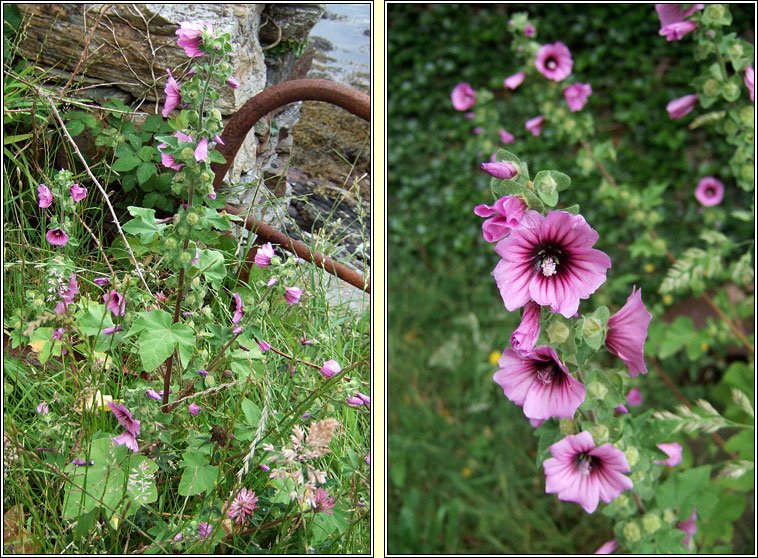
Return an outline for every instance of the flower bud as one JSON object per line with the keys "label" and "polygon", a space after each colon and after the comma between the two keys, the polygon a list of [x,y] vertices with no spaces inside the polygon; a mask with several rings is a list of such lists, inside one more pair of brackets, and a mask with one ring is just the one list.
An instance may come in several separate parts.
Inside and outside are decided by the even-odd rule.
{"label": "flower bud", "polygon": [[705,95],[709,97],[713,97],[719,94],[719,85],[717,81],[713,78],[709,78],[703,85],[703,90]]}
{"label": "flower bud", "polygon": [[176,249],[178,245],[177,241],[172,237],[167,237],[164,241],[164,247],[166,251],[172,251]]}
{"label": "flower bud", "polygon": [[[179,259],[180,263],[185,266],[189,264],[193,258],[194,255],[188,251],[184,251],[180,254]],[[188,302],[189,302],[189,297],[187,298]]]}
{"label": "flower bud", "polygon": [[629,521],[624,525],[623,530],[623,534],[627,541],[632,542],[636,542],[640,540],[642,534],[640,528],[635,521]]}
{"label": "flower bud", "polygon": [[746,106],[742,108],[739,114],[739,117],[742,123],[749,125],[753,123],[754,113],[754,109],[752,105]]}
{"label": "flower bud", "polygon": [[754,179],[754,169],[753,165],[748,164],[741,167],[740,175],[743,180],[752,182]]}
{"label": "flower bud", "polygon": [[602,383],[598,381],[592,381],[587,387],[587,395],[592,399],[602,399],[606,396],[608,392],[608,388]]}
{"label": "flower bud", "polygon": [[661,520],[657,512],[649,512],[643,516],[642,521],[642,525],[645,532],[650,533],[655,533],[661,526]]}
{"label": "flower bud", "polygon": [[193,149],[189,147],[184,147],[186,148],[183,148],[180,154],[182,159],[188,161],[194,159],[194,153]]}
{"label": "flower bud", "polygon": [[633,446],[629,446],[624,452],[627,462],[630,468],[633,468],[639,461],[639,452],[637,448]]}
{"label": "flower bud", "polygon": [[658,238],[653,241],[653,246],[657,251],[661,252],[665,252],[667,248],[666,243],[662,238]]}
{"label": "flower bud", "polygon": [[677,520],[677,516],[673,509],[674,508],[666,508],[663,512],[663,520],[668,524],[673,525]]}
{"label": "flower bud", "polygon": [[196,289],[200,286],[200,279],[199,277],[195,277],[190,281],[191,288]]}
{"label": "flower bud", "polygon": [[193,213],[188,213],[186,216],[186,221],[188,225],[193,226],[197,225],[199,222],[199,217],[196,213],[192,212]]}
{"label": "flower bud", "polygon": [[605,425],[601,424],[593,424],[589,429],[590,434],[591,434],[596,445],[600,445],[605,443],[609,441],[609,430]]}
{"label": "flower bud", "polygon": [[214,376],[209,374],[205,377],[204,381],[206,386],[211,387],[215,386],[215,380]]}
{"label": "flower bud", "polygon": [[563,343],[568,339],[570,332],[569,327],[560,321],[553,321],[548,327],[546,331],[550,343],[554,345]]}
{"label": "flower bud", "polygon": [[725,82],[723,91],[724,97],[728,100],[734,100],[739,96],[740,90],[738,85],[732,81],[730,81],[726,83]]}
{"label": "flower bud", "polygon": [[640,483],[644,480],[645,475],[643,471],[638,471],[631,474],[630,478],[635,484]]}
{"label": "flower bud", "polygon": [[218,121],[221,121],[222,116],[219,110],[214,108],[211,112],[211,116],[214,117],[212,118]]}
{"label": "flower bud", "polygon": [[[177,235],[178,234],[182,237],[186,237],[189,233],[189,229],[186,225],[181,225],[176,228]],[[192,258],[191,257],[190,262]],[[194,258],[194,253],[193,256]]]}
{"label": "flower bud", "polygon": [[582,328],[582,333],[585,338],[594,337],[602,332],[602,324],[597,318],[593,317],[587,317],[584,321]]}
{"label": "flower bud", "polygon": [[741,58],[744,54],[744,49],[740,43],[737,42],[730,45],[727,50],[729,57],[734,60]]}
{"label": "flower bud", "polygon": [[724,18],[725,14],[724,6],[720,4],[709,4],[705,9],[704,15],[709,18],[713,20],[721,20]]}
{"label": "flower bud", "polygon": [[559,419],[559,428],[562,434],[567,435],[575,435],[578,431],[575,422],[571,419]]}

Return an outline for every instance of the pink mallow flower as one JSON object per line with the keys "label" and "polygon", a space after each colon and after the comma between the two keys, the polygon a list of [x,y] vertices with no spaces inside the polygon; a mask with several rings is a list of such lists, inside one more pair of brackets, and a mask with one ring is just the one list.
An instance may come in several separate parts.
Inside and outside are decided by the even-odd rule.
{"label": "pink mallow flower", "polygon": [[76,276],[73,272],[67,284],[67,289],[59,289],[58,293],[61,298],[61,300],[56,307],[56,314],[63,314],[68,305],[72,303],[75,296],[79,294],[78,285],[76,280]]}
{"label": "pink mallow flower", "polygon": [[475,215],[486,218],[482,226],[483,234],[484,239],[488,242],[496,242],[504,238],[516,228],[521,220],[526,210],[526,205],[522,199],[516,196],[504,196],[498,200],[491,206],[484,204],[479,205],[474,208]]}
{"label": "pink mallow flower", "polygon": [[140,431],[140,422],[133,418],[132,413],[122,404],[109,401],[108,405],[120,424],[126,428],[128,432],[129,432],[135,436],[139,435]]}
{"label": "pink mallow flower", "polygon": [[499,162],[489,162],[481,163],[481,168],[493,177],[500,179],[511,179],[518,175],[518,169],[513,163],[506,161],[501,161]]}
{"label": "pink mallow flower", "polygon": [[198,415],[198,414],[202,408],[198,405],[193,402],[191,402],[188,406],[188,410],[190,414],[194,416]]}
{"label": "pink mallow flower", "polygon": [[254,259],[254,263],[260,268],[267,267],[271,265],[271,261],[274,255],[274,250],[272,244],[268,242],[262,246],[258,248]]}
{"label": "pink mallow flower", "polygon": [[576,410],[585,399],[585,386],[571,377],[566,367],[559,359],[553,348],[547,345],[536,347],[530,354],[523,355],[511,348],[505,349],[498,362],[500,369],[493,375],[493,380],[500,385],[507,398],[517,405],[522,407],[526,417],[532,419],[547,419],[552,417],[565,418],[573,418]]}
{"label": "pink mallow flower", "polygon": [[685,537],[682,541],[682,543],[689,548],[690,544],[690,539],[695,536],[697,532],[696,519],[697,519],[696,512],[696,508],[693,508],[692,514],[686,521],[678,523],[676,527],[686,533]]}
{"label": "pink mallow flower", "polygon": [[638,406],[642,404],[643,398],[641,392],[638,388],[632,388],[628,393],[626,398],[627,402],[630,406]]}
{"label": "pink mallow flower", "polygon": [[170,69],[166,69],[169,76],[164,90],[166,97],[164,108],[161,114],[165,118],[176,108],[181,104],[181,92],[178,84],[171,73]]}
{"label": "pink mallow flower", "polygon": [[232,87],[233,89],[237,89],[238,88],[240,84],[239,83],[234,76],[230,76],[227,80],[226,83]]}
{"label": "pink mallow flower", "polygon": [[655,464],[664,465],[671,467],[674,467],[682,462],[682,446],[677,443],[661,443],[656,446],[662,451],[668,455],[668,459],[664,460],[654,461]]}
{"label": "pink mallow flower", "polygon": [[49,407],[47,402],[43,401],[37,405],[36,410],[38,414],[42,414],[47,415],[49,414]]}
{"label": "pink mallow flower", "polygon": [[646,308],[641,298],[641,290],[633,286],[633,290],[623,307],[609,319],[605,343],[609,351],[620,358],[628,367],[630,376],[635,377],[640,373],[646,374],[647,370],[644,358],[644,345],[652,315]]}
{"label": "pink mallow flower", "polygon": [[592,93],[592,89],[590,84],[576,83],[564,89],[563,94],[569,106],[570,111],[575,112],[582,110],[586,103],[588,98]]}
{"label": "pink mallow flower", "polygon": [[745,70],[744,77],[744,82],[749,91],[750,100],[754,102],[754,69],[752,65],[748,65]]}
{"label": "pink mallow flower", "polygon": [[185,21],[180,23],[180,28],[174,33],[178,36],[177,45],[185,50],[186,57],[198,57],[204,55],[198,48],[202,41],[202,35],[204,26],[206,26],[211,34],[215,37],[215,33],[212,24],[208,22],[194,23]]}
{"label": "pink mallow flower", "polygon": [[695,191],[695,197],[703,206],[708,207],[714,206],[719,204],[722,202],[724,195],[724,187],[723,183],[714,177],[709,176],[703,178],[699,181]]}
{"label": "pink mallow flower", "polygon": [[194,153],[194,157],[197,162],[206,162],[208,159],[208,138],[203,138],[199,141]]}
{"label": "pink mallow flower", "polygon": [[569,50],[561,41],[556,43],[543,45],[537,52],[535,60],[535,65],[539,72],[549,79],[558,82],[563,80],[571,73],[573,66],[573,61]]}
{"label": "pink mallow flower", "polygon": [[501,141],[506,144],[514,143],[515,141],[515,137],[504,129],[499,129],[498,131]]}
{"label": "pink mallow flower", "polygon": [[691,94],[676,99],[668,103],[666,108],[669,114],[670,119],[680,119],[693,110],[698,103],[699,98],[697,94]]}
{"label": "pink mallow flower", "polygon": [[52,192],[48,189],[46,185],[42,184],[37,188],[38,196],[38,206],[41,208],[49,208],[53,201],[53,196]]}
{"label": "pink mallow flower", "polygon": [[507,237],[497,243],[495,250],[502,259],[492,271],[505,306],[510,312],[521,307],[531,300],[571,319],[577,312],[580,299],[586,299],[606,281],[606,270],[611,267],[611,261],[605,253],[592,247],[598,239],[598,233],[588,225],[582,215],[574,215],[565,211],[549,211],[546,217],[533,210],[525,211],[518,228]]}
{"label": "pink mallow flower", "polygon": [[284,297],[288,304],[293,305],[297,303],[300,300],[302,293],[301,289],[297,287],[285,287],[285,292]]}
{"label": "pink mallow flower", "polygon": [[515,90],[524,80],[526,76],[525,72],[522,71],[510,76],[504,80],[504,87],[508,89]]}
{"label": "pink mallow flower", "polygon": [[526,37],[533,37],[535,34],[535,27],[530,24],[526,24],[524,27],[524,33]]}
{"label": "pink mallow flower", "polygon": [[264,353],[270,349],[271,349],[271,345],[264,341],[257,341],[257,343],[262,353]]}
{"label": "pink mallow flower", "polygon": [[101,278],[97,278],[93,279],[93,281],[96,285],[101,286],[101,287],[106,285],[110,282],[110,278],[104,277],[99,277]]}
{"label": "pink mallow flower", "polygon": [[594,554],[610,554],[615,551],[618,546],[618,542],[614,539],[605,543],[600,547],[596,550]]}
{"label": "pink mallow flower", "polygon": [[666,36],[667,41],[672,41],[679,40],[687,34],[695,30],[697,26],[696,21],[688,21],[674,22],[664,27],[659,30],[659,35]]}
{"label": "pink mallow flower", "polygon": [[235,311],[232,320],[232,324],[237,324],[242,318],[244,314],[243,309],[243,304],[240,296],[238,293],[234,293],[233,296],[235,303]]}
{"label": "pink mallow flower", "polygon": [[673,23],[680,22],[685,18],[688,17],[697,10],[701,10],[704,8],[704,4],[694,4],[687,10],[682,10],[682,6],[678,4],[655,4],[655,8],[661,24],[661,29]]}
{"label": "pink mallow flower", "polygon": [[135,453],[139,450],[135,435],[128,431],[124,431],[123,433],[118,436],[111,438],[115,445],[124,445]]}
{"label": "pink mallow flower", "polygon": [[608,443],[596,447],[590,432],[581,432],[580,434],[567,436],[562,440],[549,447],[552,457],[543,462],[546,479],[546,493],[557,493],[560,500],[578,503],[591,515],[597,508],[599,499],[608,504],[623,491],[633,489],[633,482],[622,473],[629,473],[630,469],[623,452]]}
{"label": "pink mallow flower", "polygon": [[239,492],[230,506],[227,512],[227,517],[236,523],[243,524],[252,518],[254,510],[258,508],[257,504],[258,498],[253,491],[250,491],[243,487]]}
{"label": "pink mallow flower", "polygon": [[474,91],[468,83],[460,83],[452,90],[451,97],[452,103],[454,108],[459,111],[466,111],[474,105],[476,101],[476,96]]}
{"label": "pink mallow flower", "polygon": [[334,360],[325,361],[320,370],[321,374],[326,378],[330,378],[341,371],[341,368],[338,362]]}
{"label": "pink mallow flower", "polygon": [[[163,165],[169,168],[176,170],[180,170],[183,165],[182,163],[176,163],[173,155],[164,153],[160,150],[168,146],[165,144],[159,144],[158,149],[161,155],[161,161]],[[193,140],[191,136],[178,131],[173,134],[181,142],[192,142]]]}
{"label": "pink mallow flower", "polygon": [[530,301],[525,305],[521,323],[513,333],[510,338],[510,342],[513,349],[522,355],[530,353],[534,348],[540,333],[540,311],[541,307],[532,301]]}
{"label": "pink mallow flower", "polygon": [[57,340],[61,340],[63,339],[63,335],[66,331],[67,330],[63,328],[59,328],[54,331],[51,337],[52,339]]}
{"label": "pink mallow flower", "polygon": [[65,246],[67,243],[69,238],[66,232],[61,228],[55,228],[47,231],[46,235],[46,239],[50,244],[58,246]]}
{"label": "pink mallow flower", "polygon": [[527,121],[525,124],[525,129],[531,132],[535,136],[539,136],[545,119],[545,115],[541,115]]}
{"label": "pink mallow flower", "polygon": [[118,326],[103,329],[103,334],[108,335],[113,334],[123,329],[123,325],[116,325]]}
{"label": "pink mallow flower", "polygon": [[108,293],[104,294],[103,299],[106,304],[107,309],[111,311],[116,316],[125,316],[125,297],[117,292],[116,290],[110,290]]}
{"label": "pink mallow flower", "polygon": [[78,184],[73,184],[70,188],[70,193],[75,203],[77,203],[85,198],[87,194],[87,189],[83,187]]}
{"label": "pink mallow flower", "polygon": [[146,392],[146,395],[151,398],[157,401],[161,401],[162,399],[161,395],[152,388],[148,388]]}

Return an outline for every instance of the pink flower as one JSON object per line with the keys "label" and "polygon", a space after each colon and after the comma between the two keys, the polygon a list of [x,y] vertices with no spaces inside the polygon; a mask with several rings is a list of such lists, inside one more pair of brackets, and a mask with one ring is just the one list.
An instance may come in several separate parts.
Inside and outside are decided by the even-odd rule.
{"label": "pink flower", "polygon": [[196,416],[199,412],[203,408],[193,402],[191,402],[188,406],[188,410],[190,414]]}
{"label": "pink flower", "polygon": [[580,111],[586,103],[588,98],[592,93],[592,89],[590,84],[576,83],[564,89],[563,93],[571,111],[573,112]]}
{"label": "pink flower", "polygon": [[135,436],[139,435],[140,431],[140,422],[134,419],[131,412],[122,404],[118,404],[108,400],[108,405],[120,424],[126,428],[128,432],[129,432]]}
{"label": "pink flower", "polygon": [[510,76],[504,80],[504,87],[508,89],[514,90],[524,81],[526,74],[522,71]]}
{"label": "pink flower", "polygon": [[545,421],[545,419],[529,419],[530,425],[535,429],[540,427]]}
{"label": "pink flower", "polygon": [[699,98],[697,94],[691,94],[676,99],[668,103],[666,108],[669,114],[670,119],[680,119],[693,110],[698,103]]}
{"label": "pink flower", "polygon": [[41,185],[37,188],[38,196],[38,206],[41,208],[47,208],[52,204],[53,200],[53,195],[49,189],[43,184],[39,184]]}
{"label": "pink flower", "polygon": [[208,375],[208,371],[203,369],[199,369],[198,372],[199,375],[204,378]]}
{"label": "pink flower", "polygon": [[255,256],[254,263],[259,267],[263,268],[271,265],[271,261],[274,255],[274,250],[272,244],[268,242],[260,247],[258,249]]}
{"label": "pink flower", "polygon": [[208,199],[215,200],[217,196],[215,191],[214,191],[207,195],[207,197]]}
{"label": "pink flower", "polygon": [[210,535],[212,531],[212,527],[209,523],[205,522],[201,522],[198,526],[198,532],[201,538],[206,538]]}
{"label": "pink flower", "polygon": [[613,552],[618,546],[618,542],[614,539],[605,543],[600,547],[596,550],[594,554],[609,554]]}
{"label": "pink flower", "polygon": [[524,32],[525,36],[530,37],[534,36],[535,34],[535,27],[530,24],[526,24],[524,28]]}
{"label": "pink flower", "polygon": [[626,399],[628,404],[631,406],[637,406],[641,405],[643,400],[641,392],[638,388],[632,388],[627,395]]}
{"label": "pink flower", "polygon": [[267,342],[263,341],[257,341],[257,343],[262,353],[264,353],[270,349],[271,347]]}
{"label": "pink flower", "polygon": [[365,458],[364,459],[366,463],[370,466],[371,462],[370,456],[371,458],[371,453],[369,450],[369,452]]}
{"label": "pink flower", "polygon": [[315,341],[311,340],[307,340],[307,339],[304,332],[299,340],[299,343],[304,346],[305,345],[313,345]]}
{"label": "pink flower", "polygon": [[161,395],[152,388],[148,388],[146,392],[146,395],[151,398],[157,401],[161,401],[162,399]]}
{"label": "pink flower", "polygon": [[225,145],[225,143],[219,135],[215,135],[217,136],[214,136],[213,141],[217,144],[221,145]]}
{"label": "pink flower", "polygon": [[46,239],[50,244],[58,246],[65,246],[68,241],[68,236],[65,231],[61,228],[55,228],[47,231],[46,235]]}
{"label": "pink flower", "polygon": [[495,242],[504,238],[514,230],[518,225],[526,210],[526,206],[523,200],[516,196],[505,196],[496,201],[492,206],[484,204],[475,207],[474,211],[478,216],[487,218],[482,225],[483,235],[484,239],[488,242]]}
{"label": "pink flower", "polygon": [[670,457],[666,460],[654,461],[655,464],[665,465],[670,467],[674,467],[682,462],[682,446],[677,443],[661,443],[656,446]]}
{"label": "pink flower", "polygon": [[255,492],[249,491],[243,487],[238,493],[228,510],[227,515],[228,518],[239,524],[244,524],[252,517],[254,510],[258,508],[256,504],[258,498],[255,494]]}
{"label": "pink flower", "polygon": [[167,69],[168,75],[169,76],[164,90],[166,98],[162,115],[165,118],[176,108],[181,104],[181,92],[179,87],[170,70],[171,69]]}
{"label": "pink flower", "polygon": [[311,501],[312,509],[317,513],[321,512],[329,514],[333,514],[334,500],[325,489],[319,487],[313,494]]}
{"label": "pink flower", "polygon": [[512,334],[510,338],[511,347],[521,355],[529,354],[535,346],[540,333],[540,306],[532,301],[528,301],[524,309],[522,320],[518,328]]}
{"label": "pink flower", "polygon": [[474,105],[476,100],[475,92],[468,83],[460,83],[452,90],[451,97],[452,103],[455,110],[462,111],[466,111]]}
{"label": "pink flower", "polygon": [[161,156],[161,163],[166,167],[171,168],[175,170],[180,170],[183,165],[182,163],[176,163],[173,155],[164,153],[160,150],[168,146],[162,143],[157,146],[159,152]]}
{"label": "pink flower", "polygon": [[64,332],[65,334],[66,329],[62,328],[58,328],[60,329],[55,330],[52,335],[51,338],[55,340],[62,340],[63,336]]}
{"label": "pink flower", "polygon": [[326,378],[330,378],[341,371],[341,368],[338,362],[334,360],[325,361],[320,370],[321,374]]}
{"label": "pink flower", "polygon": [[85,460],[81,459],[74,459],[76,460],[72,460],[71,464],[73,465],[80,466],[88,466],[88,462],[90,466],[94,464],[94,460],[89,460],[89,462]]}
{"label": "pink flower", "polygon": [[285,293],[284,297],[288,304],[293,305],[297,303],[300,300],[302,293],[301,289],[297,287],[285,287]]}
{"label": "pink flower", "polygon": [[752,65],[748,65],[745,71],[744,76],[744,82],[746,87],[748,88],[751,101],[754,101],[754,69]]}
{"label": "pink flower", "polygon": [[112,438],[114,444],[119,445],[124,445],[135,453],[139,450],[135,435],[128,431],[124,431],[123,433],[118,436]]}
{"label": "pink flower", "polygon": [[475,113],[473,112],[467,112],[463,115],[468,119],[474,119],[475,117]]}
{"label": "pink flower", "polygon": [[533,118],[529,120],[525,123],[525,128],[529,131],[535,136],[539,136],[541,133],[542,126],[546,116],[540,115],[540,116]]}
{"label": "pink flower", "polygon": [[501,386],[506,397],[517,405],[523,407],[524,414],[531,419],[547,419],[552,417],[571,418],[585,398],[585,386],[569,375],[568,370],[559,359],[553,348],[547,345],[536,347],[530,354],[522,355],[510,347],[505,350],[499,360],[500,369],[493,375],[493,380]]}
{"label": "pink flower", "polygon": [[482,134],[483,130],[481,127],[476,127],[473,129],[473,133],[476,135],[478,135]]}
{"label": "pink flower", "polygon": [[73,272],[68,282],[66,290],[59,290],[58,294],[66,305],[71,304],[75,295],[79,294],[78,285],[76,280],[76,276]]}
{"label": "pink flower", "polygon": [[237,324],[242,318],[244,314],[243,309],[243,304],[240,296],[238,293],[234,293],[233,296],[235,303],[235,311],[232,320],[232,324]]}
{"label": "pink flower", "polygon": [[513,143],[515,142],[515,137],[504,129],[499,129],[498,133],[502,142],[506,144]]}
{"label": "pink flower", "polygon": [[677,529],[683,530],[686,534],[685,538],[682,541],[682,545],[683,544],[689,548],[690,539],[695,536],[697,531],[696,520],[696,508],[693,508],[690,518],[683,522],[677,523]]}
{"label": "pink flower", "polygon": [[646,374],[647,370],[644,358],[644,345],[652,315],[647,310],[641,298],[641,290],[633,286],[632,292],[628,298],[626,304],[615,314],[609,318],[605,343],[609,351],[619,357],[628,367],[630,376],[635,377],[640,373]]}
{"label": "pink flower", "polygon": [[37,413],[40,414],[48,415],[49,413],[49,407],[47,402],[43,401],[41,402],[40,402],[36,408]]}
{"label": "pink flower", "polygon": [[701,179],[698,183],[695,193],[695,197],[703,206],[708,207],[714,206],[719,204],[722,202],[724,194],[724,188],[723,183],[714,177],[709,176]]}
{"label": "pink flower", "polygon": [[680,40],[685,35],[695,30],[697,26],[696,21],[684,21],[672,23],[664,27],[659,30],[659,35],[665,35],[668,41]]}
{"label": "pink flower", "polygon": [[204,54],[198,48],[202,41],[202,32],[205,25],[214,38],[215,34],[212,24],[207,22],[199,23],[184,22],[180,22],[180,28],[175,32],[178,37],[177,45],[185,50],[185,54],[189,57],[198,57]]}
{"label": "pink flower", "polygon": [[512,179],[518,174],[518,170],[514,164],[507,161],[502,162],[486,163],[481,163],[481,168],[494,177],[500,179]]}
{"label": "pink flower", "polygon": [[551,211],[544,217],[536,211],[530,210],[523,215],[518,228],[496,245],[495,250],[502,259],[492,271],[506,308],[511,311],[524,306],[530,299],[570,319],[577,312],[580,299],[587,299],[606,279],[606,270],[612,266],[609,257],[601,251],[592,248],[598,238],[597,232],[588,225],[583,217],[563,211]]}
{"label": "pink flower", "polygon": [[664,28],[673,23],[680,22],[685,18],[690,16],[694,11],[703,9],[705,4],[694,4],[687,10],[682,10],[680,4],[655,4],[655,8],[661,23],[661,27]]}
{"label": "pink flower", "polygon": [[102,278],[97,278],[93,279],[93,282],[99,286],[104,286],[109,283],[110,279],[106,277],[100,277]]}
{"label": "pink flower", "polygon": [[120,315],[123,316],[125,315],[125,298],[115,290],[110,290],[110,292],[105,294],[103,297],[104,302],[106,302],[106,307],[116,316]]}
{"label": "pink flower", "polygon": [[629,473],[630,469],[623,452],[608,443],[596,448],[590,432],[581,432],[580,434],[567,436],[562,440],[549,447],[552,457],[543,462],[546,479],[546,493],[557,493],[560,500],[578,503],[590,514],[597,510],[598,500],[608,503],[620,495],[622,491],[631,489],[633,485],[632,481],[621,473]]}
{"label": "pink flower", "polygon": [[539,72],[549,79],[558,82],[566,78],[572,72],[573,62],[569,49],[562,42],[557,42],[553,44],[546,44],[541,47],[536,54],[535,65]]}
{"label": "pink flower", "polygon": [[172,540],[175,542],[178,542],[182,540],[183,538],[183,533],[179,533],[175,536],[174,536]]}
{"label": "pink flower", "polygon": [[194,157],[197,162],[204,162],[208,160],[208,138],[203,138],[199,141],[194,153]]}
{"label": "pink flower", "polygon": [[233,88],[236,89],[240,86],[239,82],[233,77],[235,76],[230,76],[226,82],[229,85]]}
{"label": "pink flower", "polygon": [[118,326],[103,329],[103,334],[108,335],[122,330],[123,329],[122,325],[116,325]]}
{"label": "pink flower", "polygon": [[363,400],[356,396],[352,396],[354,397],[347,398],[346,401],[349,405],[356,406],[362,406],[363,404]]}
{"label": "pink flower", "polygon": [[613,410],[619,413],[628,414],[629,412],[625,405],[622,404],[618,406]]}

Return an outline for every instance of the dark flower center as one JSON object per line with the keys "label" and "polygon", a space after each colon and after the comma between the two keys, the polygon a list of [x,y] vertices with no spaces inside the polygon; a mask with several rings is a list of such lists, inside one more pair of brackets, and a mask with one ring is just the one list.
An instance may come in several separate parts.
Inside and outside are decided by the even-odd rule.
{"label": "dark flower center", "polygon": [[560,263],[560,258],[564,258],[562,250],[551,246],[540,246],[536,254],[533,259],[535,271],[541,271],[542,275],[546,277],[550,277],[558,273],[558,266]]}
{"label": "dark flower center", "polygon": [[576,470],[580,471],[582,475],[587,476],[591,473],[593,466],[593,457],[584,452],[582,452],[576,457],[575,462],[575,466]]}
{"label": "dark flower center", "polygon": [[552,57],[547,59],[545,65],[548,69],[552,70],[556,68],[557,66],[557,61],[553,58]]}
{"label": "dark flower center", "polygon": [[560,378],[561,371],[555,362],[551,360],[550,362],[544,363],[544,366],[537,371],[537,379],[545,385],[551,384],[556,379]]}
{"label": "dark flower center", "polygon": [[705,191],[706,196],[711,197],[715,196],[716,194],[716,189],[712,187],[707,187]]}

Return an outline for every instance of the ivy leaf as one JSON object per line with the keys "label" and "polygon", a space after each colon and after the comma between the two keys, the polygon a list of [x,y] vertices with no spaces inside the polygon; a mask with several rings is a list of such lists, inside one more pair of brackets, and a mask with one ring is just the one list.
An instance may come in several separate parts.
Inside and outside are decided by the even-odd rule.
{"label": "ivy leaf", "polygon": [[209,158],[209,162],[214,163],[218,163],[222,164],[226,163],[226,161],[224,157],[216,150],[210,150],[208,154]]}
{"label": "ivy leaf", "polygon": [[139,352],[143,366],[146,372],[151,372],[158,368],[173,352],[175,344],[175,338],[173,332],[169,329],[159,329],[158,328],[143,331],[138,340],[138,344]]}
{"label": "ivy leaf", "polygon": [[153,175],[157,174],[157,170],[155,165],[150,162],[143,162],[138,168],[136,173],[139,183],[142,184],[146,183]]}
{"label": "ivy leaf", "polygon": [[227,272],[224,263],[224,257],[221,252],[210,250],[199,250],[199,260],[195,266],[203,270],[203,274],[207,281],[212,285],[215,290],[219,289],[223,280],[226,276]]}
{"label": "ivy leaf", "polygon": [[151,209],[133,206],[128,206],[128,211],[135,218],[123,225],[123,230],[129,233],[139,237],[142,243],[146,244],[152,241],[155,237],[167,225],[163,224],[156,224],[155,219],[155,210]]}
{"label": "ivy leaf", "polygon": [[112,165],[112,169],[117,172],[127,172],[132,170],[142,162],[137,156],[131,155],[127,155],[117,159]]}
{"label": "ivy leaf", "polygon": [[200,494],[210,489],[212,489],[218,478],[219,466],[206,465],[206,457],[199,452],[187,451],[184,455],[184,460],[180,466],[185,469],[179,484],[178,491],[181,496],[190,496]]}

